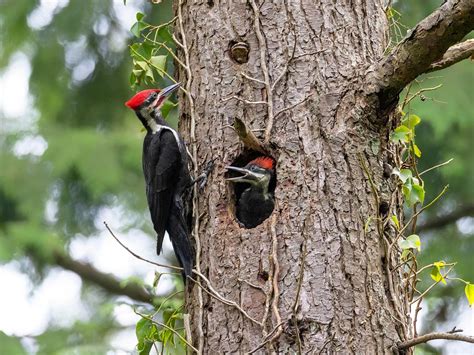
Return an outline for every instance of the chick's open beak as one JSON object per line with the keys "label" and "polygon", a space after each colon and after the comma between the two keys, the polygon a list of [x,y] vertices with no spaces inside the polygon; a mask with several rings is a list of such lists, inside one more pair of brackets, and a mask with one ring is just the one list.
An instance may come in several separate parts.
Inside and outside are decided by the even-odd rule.
{"label": "chick's open beak", "polygon": [[241,175],[243,176],[232,177],[226,178],[227,181],[236,182],[244,182],[251,183],[258,182],[263,176],[263,174],[257,173],[244,168],[242,168],[231,166],[227,166],[226,169],[232,171],[243,174]]}

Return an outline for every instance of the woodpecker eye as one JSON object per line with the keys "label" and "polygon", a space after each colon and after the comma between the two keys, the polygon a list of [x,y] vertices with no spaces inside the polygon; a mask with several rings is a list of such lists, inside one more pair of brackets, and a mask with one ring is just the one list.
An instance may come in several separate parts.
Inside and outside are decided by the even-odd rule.
{"label": "woodpecker eye", "polygon": [[145,104],[147,105],[151,104],[157,97],[159,95],[155,92],[152,92],[154,93],[151,93],[145,101]]}
{"label": "woodpecker eye", "polygon": [[250,170],[254,172],[260,173],[264,172],[264,169],[259,168],[261,167],[256,166],[252,166],[251,165]]}

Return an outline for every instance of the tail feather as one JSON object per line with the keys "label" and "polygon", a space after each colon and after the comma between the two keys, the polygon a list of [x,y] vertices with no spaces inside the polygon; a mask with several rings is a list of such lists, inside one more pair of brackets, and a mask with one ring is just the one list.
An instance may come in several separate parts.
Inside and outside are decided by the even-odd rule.
{"label": "tail feather", "polygon": [[184,219],[180,212],[175,210],[170,215],[168,221],[169,221],[167,230],[176,256],[183,270],[182,275],[186,285],[187,276],[192,276],[192,270],[194,262],[194,253]]}
{"label": "tail feather", "polygon": [[160,255],[162,251],[162,246],[164,238],[165,231],[164,233],[164,230],[162,233],[158,233],[157,236],[157,250],[156,248],[157,255]]}

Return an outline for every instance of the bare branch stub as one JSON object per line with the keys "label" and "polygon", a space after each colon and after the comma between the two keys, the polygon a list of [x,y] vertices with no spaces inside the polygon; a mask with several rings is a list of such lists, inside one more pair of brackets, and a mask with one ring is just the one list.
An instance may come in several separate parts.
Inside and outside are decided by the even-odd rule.
{"label": "bare branch stub", "polygon": [[441,59],[431,64],[429,68],[426,73],[435,71],[443,69],[448,67],[458,62],[468,58],[474,55],[474,39],[470,39],[454,45],[448,49]]}
{"label": "bare branch stub", "polygon": [[259,152],[263,154],[267,154],[267,153],[263,145],[260,141],[247,126],[244,121],[239,118],[234,118],[233,127],[235,131],[246,148]]}

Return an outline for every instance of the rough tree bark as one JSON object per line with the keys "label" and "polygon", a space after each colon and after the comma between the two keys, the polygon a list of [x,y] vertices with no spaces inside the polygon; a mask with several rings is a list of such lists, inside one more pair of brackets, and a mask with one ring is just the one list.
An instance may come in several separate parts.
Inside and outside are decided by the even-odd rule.
{"label": "rough tree bark", "polygon": [[[247,315],[194,286],[186,302],[191,321],[193,343],[205,353],[248,353],[268,341],[255,353],[266,353],[389,354],[396,343],[410,338],[408,307],[400,285],[401,276],[388,266],[396,264],[396,254],[389,264],[386,255],[388,242],[379,236],[382,223],[370,222],[382,218],[380,204],[387,203],[391,214],[400,214],[401,200],[396,191],[396,181],[384,172],[384,163],[394,164],[388,148],[390,130],[397,124],[393,105],[384,105],[395,98],[404,86],[442,56],[449,46],[462,38],[467,31],[456,26],[454,35],[435,28],[443,39],[443,47],[420,67],[410,66],[409,73],[397,70],[404,59],[396,53],[384,60],[387,41],[387,23],[383,1],[259,1],[210,1],[204,2],[176,2],[178,53],[190,70],[180,69],[179,76],[192,98],[181,97],[181,130],[200,166],[213,157],[217,165],[198,201],[198,267],[222,296],[237,303]],[[229,126],[235,116],[246,122],[263,141],[267,138],[271,153],[277,160],[276,208],[271,218],[255,229],[247,230],[239,227],[229,208],[232,203],[230,188],[224,179],[225,167],[243,152],[238,137]],[[462,21],[459,6],[469,7],[468,1],[447,1]],[[430,28],[421,27],[408,41],[412,43],[420,32],[428,37]],[[402,47],[404,55],[414,49]]]}

